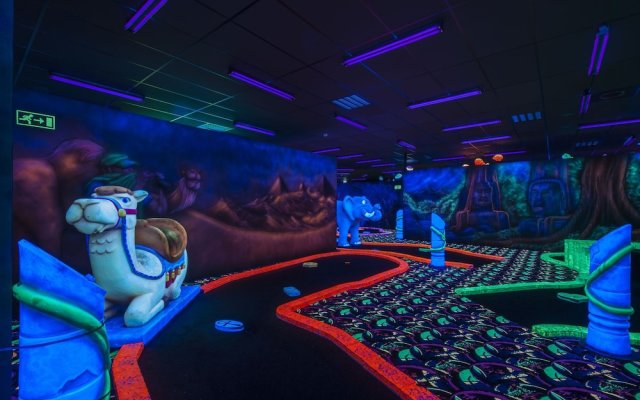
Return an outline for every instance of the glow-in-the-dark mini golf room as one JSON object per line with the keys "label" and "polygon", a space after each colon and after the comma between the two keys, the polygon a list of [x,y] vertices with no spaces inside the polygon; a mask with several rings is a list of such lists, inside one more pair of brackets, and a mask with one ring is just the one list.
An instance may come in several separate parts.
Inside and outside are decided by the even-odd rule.
{"label": "glow-in-the-dark mini golf room", "polygon": [[379,0],[327,1],[275,0],[222,1],[218,0],[8,0],[0,2],[1,157],[0,236],[0,399],[21,400],[325,399],[338,400],[640,399],[640,78],[640,3],[636,1]]}

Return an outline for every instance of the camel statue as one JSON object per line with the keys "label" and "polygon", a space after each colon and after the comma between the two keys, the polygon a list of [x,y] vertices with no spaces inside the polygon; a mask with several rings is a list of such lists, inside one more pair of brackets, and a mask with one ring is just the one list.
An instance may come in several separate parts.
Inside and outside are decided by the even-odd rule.
{"label": "camel statue", "polygon": [[137,204],[147,196],[147,192],[140,190],[133,191],[119,186],[103,186],[97,188],[90,198],[76,199],[66,212],[66,221],[82,233],[88,235],[89,256],[92,270],[97,284],[106,290],[105,309],[105,316],[109,317],[115,313],[117,305],[125,305],[124,321],[126,326],[131,327],[143,325],[164,308],[164,300],[172,300],[178,297],[187,272],[186,231],[178,222],[170,219],[158,218],[142,220],[137,220],[136,216]]}

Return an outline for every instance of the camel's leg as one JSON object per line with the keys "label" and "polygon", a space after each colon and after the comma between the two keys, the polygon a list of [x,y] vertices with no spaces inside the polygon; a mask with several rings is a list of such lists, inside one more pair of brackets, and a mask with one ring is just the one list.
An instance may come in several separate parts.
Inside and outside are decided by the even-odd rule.
{"label": "camel's leg", "polygon": [[161,297],[156,293],[146,293],[133,299],[130,303],[124,315],[124,321],[126,326],[131,327],[143,325],[156,315],[159,312],[164,308],[164,303]]}
{"label": "camel's leg", "polygon": [[172,284],[168,289],[166,293],[166,298],[169,300],[173,300],[179,297],[181,292],[181,287],[186,277],[187,271],[188,260],[188,256],[185,249],[185,256],[184,263],[185,267]]}
{"label": "camel's leg", "polygon": [[118,311],[118,305],[112,302],[107,299],[105,299],[104,315],[105,319],[108,319],[115,315]]}

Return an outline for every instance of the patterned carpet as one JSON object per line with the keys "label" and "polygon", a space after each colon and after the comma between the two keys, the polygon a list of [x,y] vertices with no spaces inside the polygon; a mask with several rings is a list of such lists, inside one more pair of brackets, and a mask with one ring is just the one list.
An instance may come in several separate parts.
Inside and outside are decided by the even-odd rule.
{"label": "patterned carpet", "polygon": [[[485,246],[450,245],[467,250],[504,256],[506,262],[492,262],[469,270],[455,269],[437,270],[417,262],[409,261],[411,268],[407,273],[366,289],[347,292],[300,310],[302,314],[335,326],[349,333],[403,371],[433,393],[444,399],[640,399],[640,362],[627,362],[601,356],[587,349],[576,339],[556,339],[544,338],[467,298],[454,295],[454,288],[519,282],[566,281],[575,279],[575,272],[540,261],[538,251],[493,248]],[[366,240],[392,242],[391,237],[368,237]]]}

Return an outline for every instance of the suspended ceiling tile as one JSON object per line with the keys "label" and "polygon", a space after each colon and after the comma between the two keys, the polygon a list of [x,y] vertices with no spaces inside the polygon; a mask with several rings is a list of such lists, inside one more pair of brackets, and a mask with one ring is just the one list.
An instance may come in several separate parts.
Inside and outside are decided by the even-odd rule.
{"label": "suspended ceiling tile", "polygon": [[[304,64],[298,60],[266,42],[259,37],[255,35],[243,28],[232,23],[228,23],[217,32],[207,37],[204,42],[210,45],[220,51],[228,53],[238,68],[246,65],[246,69],[252,69],[258,72],[261,72],[274,78],[288,73],[301,68]],[[250,73],[253,71],[249,70],[244,72]]]}
{"label": "suspended ceiling tile", "polygon": [[324,34],[335,43],[340,51],[344,53],[348,50],[387,34],[387,30],[374,15],[369,12],[365,3],[357,0],[328,0],[320,2],[303,0],[285,0],[283,3],[320,32]]}
{"label": "suspended ceiling tile", "polygon": [[301,62],[308,64],[339,53],[340,49],[333,43],[283,6],[274,0],[262,0],[237,18],[234,21]]}

